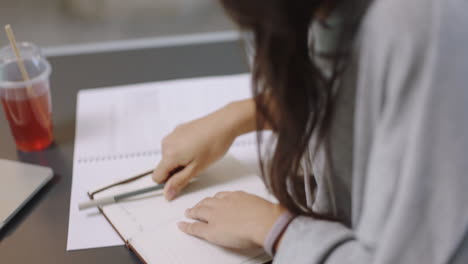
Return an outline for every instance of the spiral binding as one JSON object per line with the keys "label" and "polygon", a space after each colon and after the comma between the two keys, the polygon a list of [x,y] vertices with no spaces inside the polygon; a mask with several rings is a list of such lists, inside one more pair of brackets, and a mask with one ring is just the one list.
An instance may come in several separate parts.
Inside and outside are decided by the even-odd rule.
{"label": "spiral binding", "polygon": [[[121,153],[105,155],[90,156],[86,157],[82,157],[78,158],[77,163],[82,164],[90,163],[105,162],[110,161],[125,160],[137,158],[143,158],[148,157],[157,156],[161,154],[161,149],[154,149],[152,150],[135,152],[127,153]],[[247,147],[252,146],[256,144],[256,139],[247,138],[247,139],[238,140],[234,142],[232,146],[233,148],[240,147]]]}

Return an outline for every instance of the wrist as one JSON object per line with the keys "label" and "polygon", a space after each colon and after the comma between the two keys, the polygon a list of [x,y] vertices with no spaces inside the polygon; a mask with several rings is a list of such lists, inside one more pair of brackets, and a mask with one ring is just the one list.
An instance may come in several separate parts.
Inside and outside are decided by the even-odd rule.
{"label": "wrist", "polygon": [[275,224],[278,220],[287,210],[279,205],[280,204],[272,204],[272,206],[270,210],[269,209],[270,214],[262,219],[258,219],[262,222],[256,226],[256,231],[251,233],[253,236],[252,240],[253,240],[255,244],[261,247],[264,247],[265,242],[268,235],[271,231]]}
{"label": "wrist", "polygon": [[296,216],[290,213],[290,212],[285,210],[277,219],[266,236],[263,245],[264,250],[271,256],[275,256],[274,255],[281,242],[284,233],[288,227],[290,223]]}
{"label": "wrist", "polygon": [[225,110],[229,113],[228,114],[230,122],[229,128],[229,132],[235,137],[251,132],[255,131],[256,129],[255,103],[254,103],[253,99],[245,99],[247,100],[236,101],[229,104],[225,106]]}

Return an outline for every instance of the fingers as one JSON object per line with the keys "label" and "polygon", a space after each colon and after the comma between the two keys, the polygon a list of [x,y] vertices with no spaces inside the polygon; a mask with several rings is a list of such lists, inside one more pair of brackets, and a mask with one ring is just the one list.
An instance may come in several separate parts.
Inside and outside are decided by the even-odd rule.
{"label": "fingers", "polygon": [[182,190],[189,182],[192,177],[194,177],[196,172],[195,167],[193,163],[192,163],[187,166],[172,176],[170,178],[167,182],[164,190],[164,194],[167,200],[173,200]]}
{"label": "fingers", "polygon": [[163,158],[159,163],[153,173],[152,177],[154,181],[160,184],[166,181],[167,178],[169,177],[170,173],[177,165],[170,163],[165,159]]}
{"label": "fingers", "polygon": [[207,237],[209,230],[208,224],[201,222],[188,223],[186,222],[180,222],[179,221],[178,226],[181,231],[194,236],[204,239]]}
{"label": "fingers", "polygon": [[185,211],[186,218],[187,217],[201,222],[186,223],[188,222],[178,222],[178,226],[180,230],[186,233],[200,238],[207,239],[207,234],[209,230],[208,224],[212,211],[210,206],[213,202],[213,198],[206,198],[200,202],[194,207]]}
{"label": "fingers", "polygon": [[217,198],[223,198],[227,196],[233,192],[222,191],[224,192],[218,192],[217,195],[216,193],[214,197]]}
{"label": "fingers", "polygon": [[187,209],[185,213],[186,217],[196,220],[201,221],[207,223],[209,222],[210,217],[212,210],[210,207],[206,206],[197,206],[191,209]]}
{"label": "fingers", "polygon": [[218,197],[220,196],[224,196],[229,194],[229,192],[222,192],[218,193],[212,198],[209,197],[204,199],[198,203],[192,208],[187,209],[185,212],[185,216],[189,218],[201,221],[208,223],[212,214],[213,210],[217,207],[218,199],[222,197]]}

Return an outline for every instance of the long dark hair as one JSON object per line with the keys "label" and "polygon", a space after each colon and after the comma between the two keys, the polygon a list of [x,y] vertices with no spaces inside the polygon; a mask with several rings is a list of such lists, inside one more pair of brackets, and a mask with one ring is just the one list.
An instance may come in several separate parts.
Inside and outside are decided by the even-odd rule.
{"label": "long dark hair", "polygon": [[[291,179],[302,173],[305,166],[310,173],[313,156],[309,158],[309,144],[313,136],[318,145],[326,143],[329,132],[334,106],[334,89],[337,78],[340,72],[340,50],[332,56],[333,64],[333,70],[331,76],[326,76],[314,62],[311,58],[309,42],[309,30],[315,14],[325,7],[337,4],[337,1],[323,0],[270,0],[266,1],[256,0],[220,0],[228,14],[242,29],[252,32],[254,37],[255,55],[253,63],[253,90],[257,111],[257,127],[261,128],[267,123],[273,130],[276,136],[276,143],[267,172],[260,156],[263,177],[271,191],[283,206],[294,213],[312,215],[318,217],[326,217],[314,213],[306,204],[304,199],[298,199],[299,193],[303,193],[304,185],[291,184]],[[257,131],[260,146],[262,141],[261,132]]]}

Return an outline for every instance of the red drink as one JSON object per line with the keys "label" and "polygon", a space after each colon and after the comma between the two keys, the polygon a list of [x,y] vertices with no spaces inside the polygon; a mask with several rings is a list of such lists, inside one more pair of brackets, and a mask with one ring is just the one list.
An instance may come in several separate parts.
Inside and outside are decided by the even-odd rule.
{"label": "red drink", "polygon": [[7,90],[0,94],[1,101],[14,138],[18,149],[24,151],[34,151],[41,150],[49,146],[53,140],[51,113],[51,104],[50,95],[48,87],[48,82],[45,81],[28,88],[15,88]]}
{"label": "red drink", "polygon": [[[22,49],[23,59],[21,63],[17,61],[15,56],[11,50],[11,47],[7,47],[0,50],[0,99],[14,139],[16,143],[17,148],[22,151],[38,151],[50,146],[53,140],[51,110],[51,102],[49,84],[49,78],[51,71],[50,65],[45,58],[43,58],[35,46],[24,42],[20,47]],[[27,74],[22,74],[21,69],[22,64]]]}

